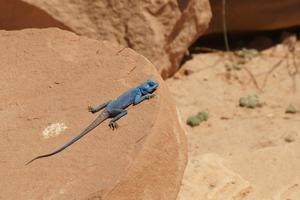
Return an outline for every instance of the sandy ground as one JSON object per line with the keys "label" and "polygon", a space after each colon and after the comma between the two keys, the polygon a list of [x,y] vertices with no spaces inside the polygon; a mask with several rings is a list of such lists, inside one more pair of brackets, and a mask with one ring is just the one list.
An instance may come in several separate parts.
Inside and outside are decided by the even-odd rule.
{"label": "sandy ground", "polygon": [[[289,104],[293,104],[296,108],[300,109],[300,89],[299,74],[293,76],[297,71],[297,66],[300,62],[296,60],[296,64],[292,62],[292,55],[285,46],[279,45],[272,49],[265,51],[243,65],[241,70],[233,70],[229,72],[225,69],[226,58],[225,54],[215,53],[193,55],[193,59],[189,60],[173,78],[166,81],[175,99],[183,121],[200,111],[209,111],[209,120],[193,128],[186,125],[189,148],[189,163],[186,169],[181,191],[177,200],[226,200],[234,199],[257,200],[300,200],[300,123],[300,113],[286,115],[285,111]],[[264,104],[261,108],[250,109],[239,107],[239,98],[251,94],[256,94]],[[279,60],[286,55],[283,63]],[[273,66],[277,66],[274,71],[270,72]]]}

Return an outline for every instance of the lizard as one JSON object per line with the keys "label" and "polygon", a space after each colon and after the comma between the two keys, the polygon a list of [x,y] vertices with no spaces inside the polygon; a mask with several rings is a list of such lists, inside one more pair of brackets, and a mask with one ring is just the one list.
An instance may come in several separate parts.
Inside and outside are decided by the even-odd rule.
{"label": "lizard", "polygon": [[122,94],[114,100],[110,100],[104,103],[94,107],[90,106],[88,108],[89,112],[95,113],[103,109],[103,111],[97,116],[93,122],[84,129],[75,137],[64,145],[58,149],[50,153],[38,156],[27,162],[26,165],[27,165],[36,160],[39,159],[52,156],[62,151],[77,141],[85,135],[91,131],[104,121],[109,118],[112,120],[109,123],[109,127],[114,131],[119,125],[115,122],[127,114],[126,108],[131,105],[136,105],[140,103],[145,100],[151,99],[156,95],[151,92],[155,91],[159,84],[154,80],[150,79],[141,84],[136,87],[130,89]]}

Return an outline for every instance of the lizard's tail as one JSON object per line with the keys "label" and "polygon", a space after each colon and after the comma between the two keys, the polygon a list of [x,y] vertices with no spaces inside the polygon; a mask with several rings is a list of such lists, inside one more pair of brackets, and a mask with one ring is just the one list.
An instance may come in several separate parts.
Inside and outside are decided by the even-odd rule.
{"label": "lizard's tail", "polygon": [[104,110],[94,121],[79,134],[74,138],[70,141],[58,149],[54,151],[51,153],[38,156],[27,162],[26,165],[27,165],[36,160],[42,158],[52,156],[62,151],[77,141],[89,132],[95,128],[105,120],[108,118],[109,118],[109,113],[106,111],[108,110]]}

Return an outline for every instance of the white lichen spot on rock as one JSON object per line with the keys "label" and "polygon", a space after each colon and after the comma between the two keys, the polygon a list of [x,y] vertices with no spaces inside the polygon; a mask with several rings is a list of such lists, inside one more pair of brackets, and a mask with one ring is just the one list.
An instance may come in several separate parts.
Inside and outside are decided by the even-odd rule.
{"label": "white lichen spot on rock", "polygon": [[51,137],[54,137],[60,134],[65,132],[65,129],[67,129],[67,126],[63,123],[50,123],[49,126],[44,129],[43,133],[42,133],[44,138],[47,139]]}

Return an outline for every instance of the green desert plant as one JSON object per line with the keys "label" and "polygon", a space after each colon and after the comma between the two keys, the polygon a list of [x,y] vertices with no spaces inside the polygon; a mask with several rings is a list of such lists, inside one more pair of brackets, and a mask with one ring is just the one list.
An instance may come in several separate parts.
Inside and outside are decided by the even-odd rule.
{"label": "green desert plant", "polygon": [[201,112],[199,112],[195,115],[193,115],[188,118],[186,123],[190,126],[192,127],[197,126],[202,122],[207,120],[209,115],[209,113],[205,111]]}
{"label": "green desert plant", "polygon": [[260,107],[262,106],[262,102],[260,101],[258,96],[255,94],[253,95],[249,95],[245,97],[241,97],[239,100],[239,104],[241,107],[252,108]]}
{"label": "green desert plant", "polygon": [[297,112],[297,109],[291,104],[290,103],[285,112],[286,113],[293,114]]}

